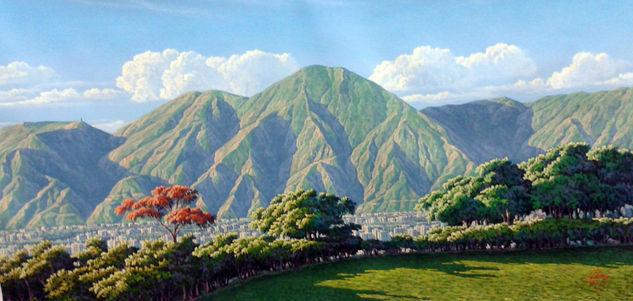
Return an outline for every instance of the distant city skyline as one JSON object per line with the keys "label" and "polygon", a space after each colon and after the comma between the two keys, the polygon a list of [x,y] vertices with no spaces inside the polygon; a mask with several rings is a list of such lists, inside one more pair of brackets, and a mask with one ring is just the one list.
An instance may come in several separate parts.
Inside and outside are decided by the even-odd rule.
{"label": "distant city skyline", "polygon": [[633,85],[633,2],[497,1],[265,1],[251,0],[229,1],[189,1],[185,4],[168,2],[107,0],[41,1],[0,1],[0,127],[24,121],[68,121],[81,119],[106,131],[112,132],[180,94],[193,90],[219,89],[248,97],[303,67],[314,64],[343,67],[377,83],[417,108],[505,96],[529,102],[545,95],[610,89]]}

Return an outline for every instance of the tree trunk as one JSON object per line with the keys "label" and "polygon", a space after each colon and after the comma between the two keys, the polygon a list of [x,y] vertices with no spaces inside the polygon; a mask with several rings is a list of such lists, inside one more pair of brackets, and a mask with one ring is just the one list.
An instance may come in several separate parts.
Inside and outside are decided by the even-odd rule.
{"label": "tree trunk", "polygon": [[173,232],[173,233],[170,232],[171,235],[174,243],[177,243],[177,233]]}

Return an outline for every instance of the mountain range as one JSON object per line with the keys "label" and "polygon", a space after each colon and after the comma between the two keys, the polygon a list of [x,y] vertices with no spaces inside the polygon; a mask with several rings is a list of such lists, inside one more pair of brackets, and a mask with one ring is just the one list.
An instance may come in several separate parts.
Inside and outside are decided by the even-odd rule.
{"label": "mountain range", "polygon": [[546,149],[571,142],[586,142],[596,146],[612,144],[627,148],[633,148],[633,89],[625,88],[609,91],[548,96],[527,104],[504,98],[416,110],[393,94],[374,83],[342,68],[311,66],[303,69],[249,98],[218,91],[190,92],[170,101],[111,135],[82,122],[51,122],[23,123],[0,129],[0,228],[11,229],[74,224],[116,223],[122,220],[112,211],[123,199],[147,195],[155,186],[175,184],[189,185],[198,190],[201,196],[197,205],[222,218],[243,217],[285,191],[308,187],[349,197],[357,203],[357,212],[403,211],[411,210],[416,200],[452,177],[473,171],[477,165],[492,159],[506,157],[518,162],[541,153]]}

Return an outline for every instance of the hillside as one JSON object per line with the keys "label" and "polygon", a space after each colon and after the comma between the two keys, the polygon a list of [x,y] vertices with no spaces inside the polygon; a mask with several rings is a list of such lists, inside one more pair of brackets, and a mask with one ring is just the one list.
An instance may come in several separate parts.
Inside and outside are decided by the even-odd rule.
{"label": "hillside", "polygon": [[511,161],[520,162],[537,154],[542,151],[529,145],[529,140],[535,134],[531,124],[534,114],[531,108],[519,102],[506,98],[472,102],[462,105],[449,105],[438,107],[423,108],[422,113],[428,116],[445,128],[453,144],[465,153],[469,159],[478,164],[483,163],[495,158],[502,158],[507,156]]}
{"label": "hillside", "polygon": [[527,105],[535,112],[532,121],[532,127],[536,130],[528,142],[532,146],[545,149],[571,142],[585,142],[595,146],[599,146],[612,144],[633,150],[633,88],[621,88],[616,90],[591,93],[579,93],[545,97]]}
{"label": "hillside", "polygon": [[113,149],[122,143],[122,138],[114,137],[83,122],[63,123],[40,122],[42,123],[23,123],[0,130],[0,186],[2,190],[0,202],[0,227],[10,229],[29,227],[48,226],[71,224],[83,224],[97,205],[101,203],[117,180],[127,172],[107,159],[106,155]]}
{"label": "hillside", "polygon": [[415,200],[445,178],[459,174],[473,167],[460,151],[449,144],[442,129],[392,94],[373,83],[344,69],[313,66],[302,70],[248,99],[220,92],[190,93],[170,102],[116,133],[127,138],[126,142],[110,154],[110,158],[132,172],[154,176],[172,183],[192,185],[201,192],[203,205],[222,217],[243,217],[256,207],[263,206],[278,193],[299,188],[311,188],[347,196],[361,204],[360,211],[410,210]]}
{"label": "hillside", "polygon": [[451,142],[467,155],[468,159],[478,164],[497,158],[507,157],[514,162],[520,162],[553,147],[575,142],[585,142],[594,146],[613,145],[633,149],[633,88],[621,88],[615,90],[590,93],[578,93],[544,97],[533,102],[524,104],[505,98],[480,101],[464,104],[425,108],[421,112],[445,128]]}
{"label": "hillside", "polygon": [[16,228],[75,224],[120,222],[122,217],[113,215],[112,209],[125,198],[146,196],[154,186],[174,184],[191,185],[202,193],[198,205],[221,217],[244,217],[257,207],[264,206],[277,194],[300,188],[312,188],[348,197],[357,202],[358,212],[398,211],[411,210],[416,200],[454,176],[469,172],[478,164],[497,158],[507,157],[517,163],[554,146],[574,142],[587,142],[593,145],[613,144],[633,149],[633,89],[628,88],[592,93],[580,93],[547,97],[525,104],[506,98],[415,110],[399,98],[372,82],[342,68],[311,66],[299,71],[249,98],[218,91],[190,92],[170,101],[121,129],[113,136],[81,122],[56,122],[24,123],[0,130],[0,228]]}

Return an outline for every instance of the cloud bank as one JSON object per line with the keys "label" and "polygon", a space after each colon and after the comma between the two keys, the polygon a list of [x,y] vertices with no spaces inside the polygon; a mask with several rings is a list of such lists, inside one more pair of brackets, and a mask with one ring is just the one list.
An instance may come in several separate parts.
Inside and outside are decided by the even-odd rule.
{"label": "cloud bank", "polygon": [[433,48],[426,46],[415,48],[411,54],[403,54],[392,60],[384,61],[375,67],[370,79],[402,97],[406,101],[417,107],[455,103],[502,96],[541,96],[554,93],[565,93],[580,89],[612,88],[633,85],[632,63],[614,60],[605,53],[596,54],[585,52],[574,54],[571,64],[545,78],[535,76],[538,70],[534,61],[518,46],[500,43],[489,47],[485,51],[473,53],[467,56],[456,56],[448,49]]}
{"label": "cloud bank", "polygon": [[467,89],[475,86],[506,83],[528,76],[532,76],[536,71],[536,64],[517,46],[500,43],[487,48],[484,52],[473,53],[467,57],[456,56],[448,49],[433,48],[426,46],[415,48],[412,54],[401,55],[391,61],[384,61],[374,68],[374,73],[368,78],[388,89],[397,92],[435,92],[448,89]]}
{"label": "cloud bank", "polygon": [[126,124],[127,123],[123,120],[107,120],[103,119],[105,120],[100,120],[88,121],[91,125],[106,132],[111,133],[111,134],[115,132]]}
{"label": "cloud bank", "polygon": [[43,83],[49,81],[58,77],[57,73],[52,68],[44,66],[32,67],[28,63],[20,61],[14,61],[5,66],[0,66],[0,87],[5,86],[14,86],[33,85]]}
{"label": "cloud bank", "polygon": [[190,91],[215,89],[248,96],[258,92],[267,86],[297,70],[300,66],[289,53],[277,54],[269,53],[258,50],[252,50],[240,55],[233,55],[227,58],[223,57],[207,57],[192,51],[182,52],[172,49],[168,49],[161,52],[147,52],[136,55],[132,60],[125,63],[122,68],[122,73],[116,80],[116,86],[132,95],[131,99],[135,102],[141,102],[156,101],[173,98]]}

